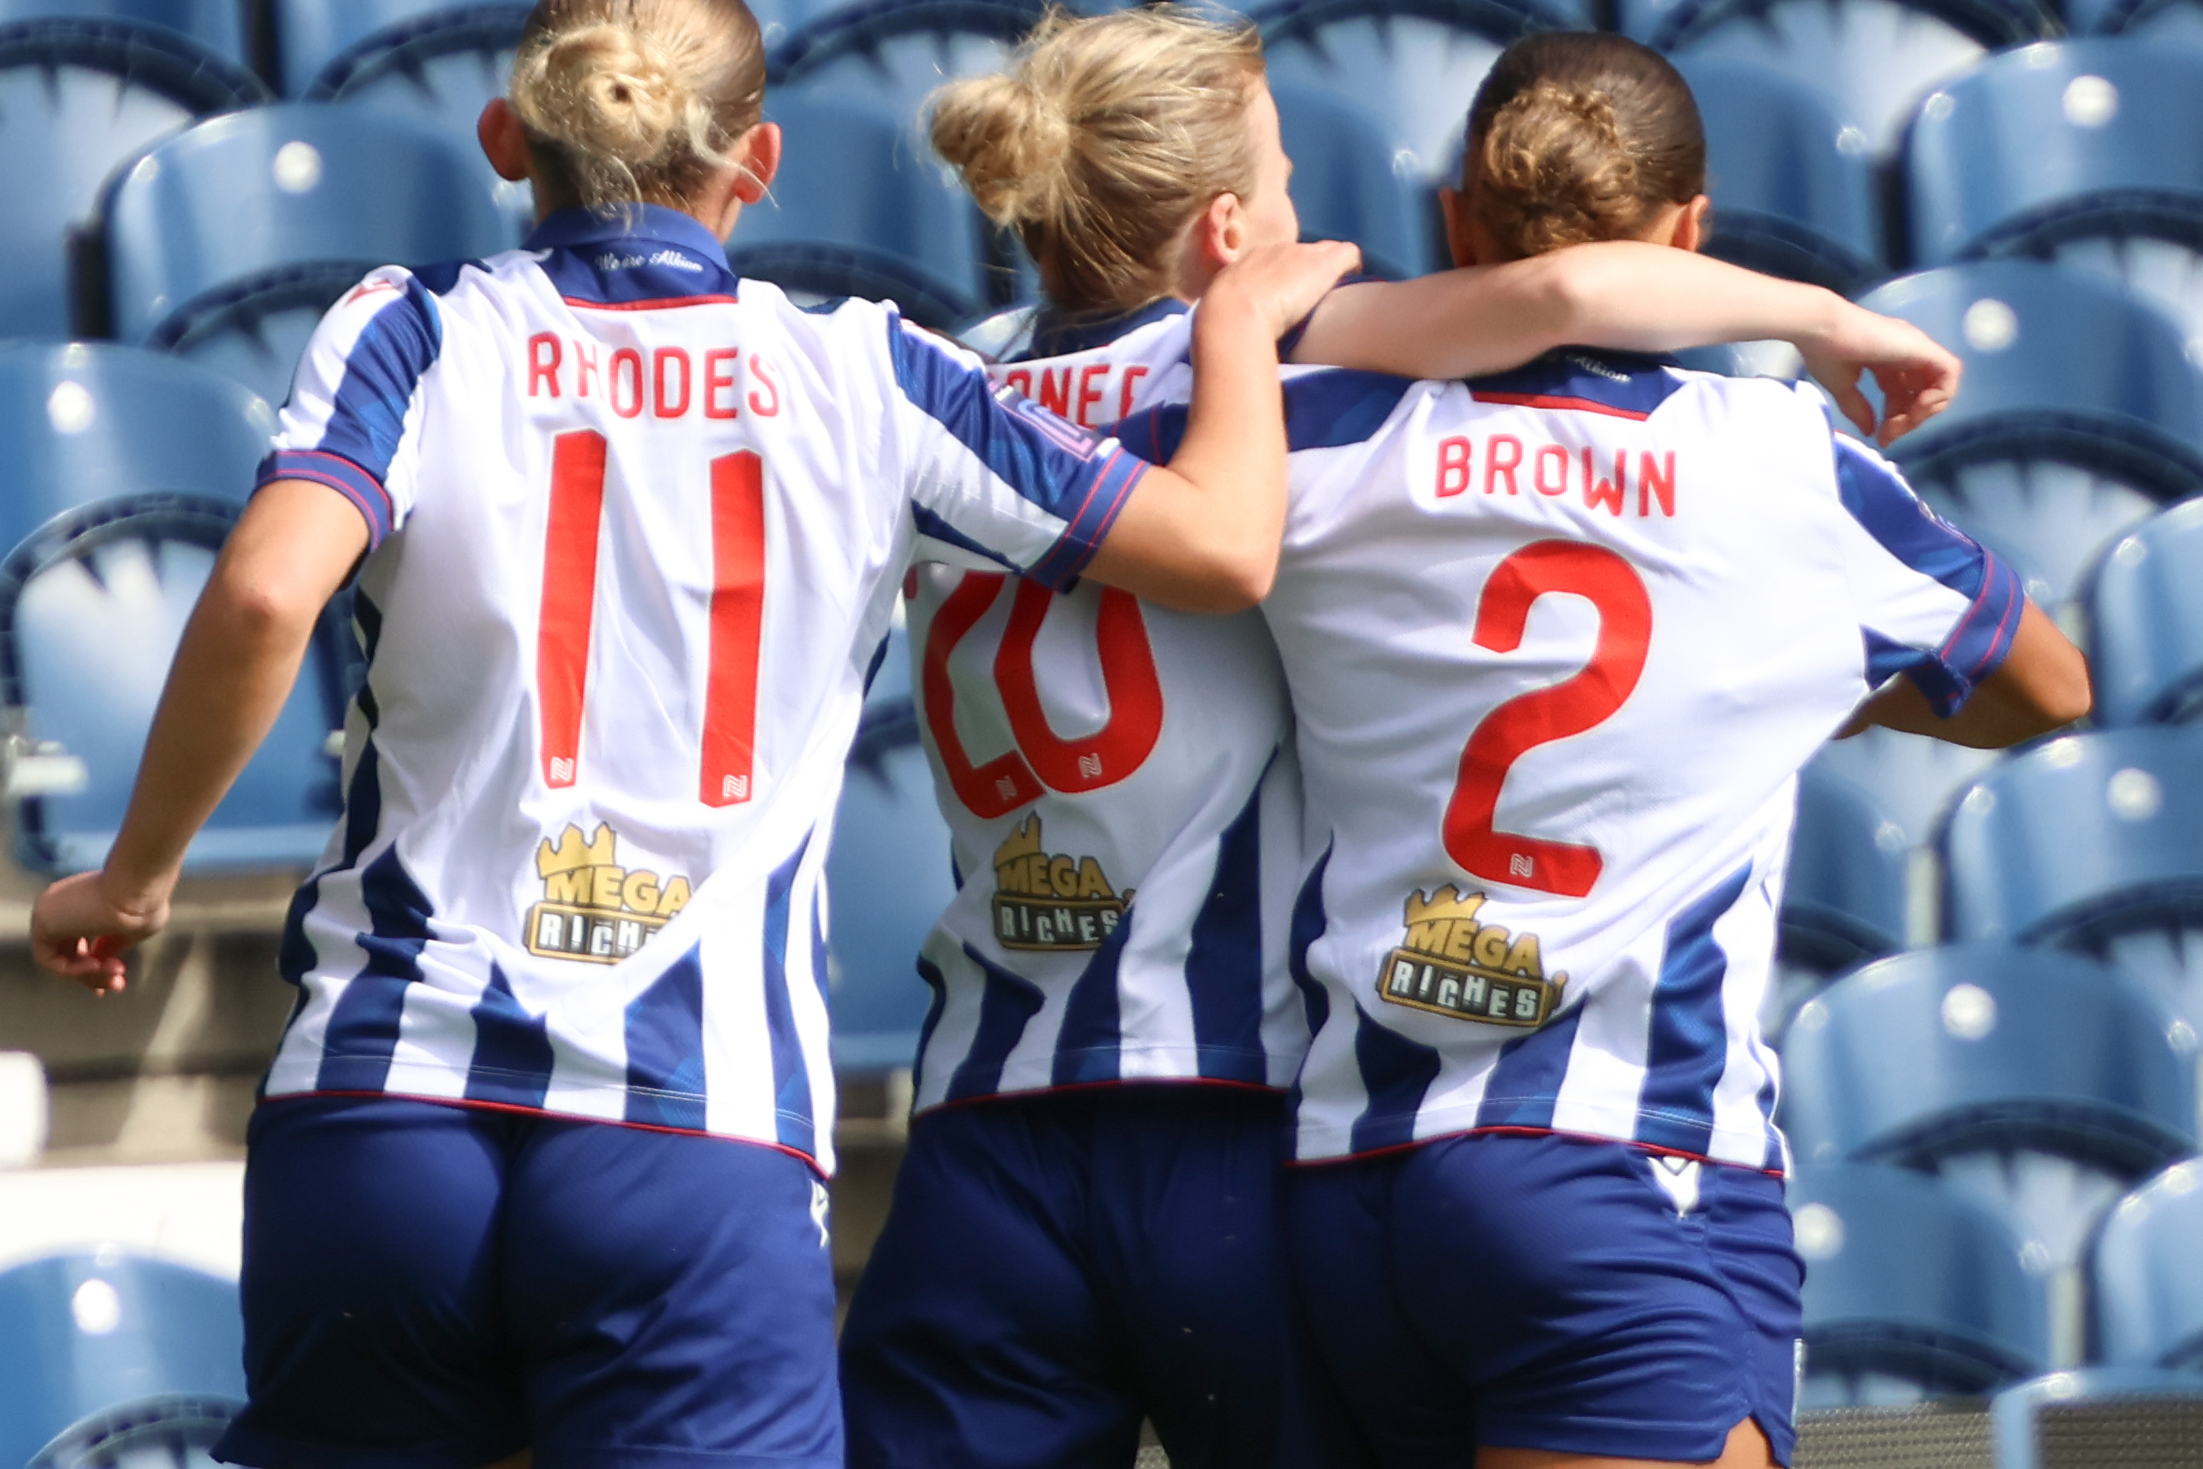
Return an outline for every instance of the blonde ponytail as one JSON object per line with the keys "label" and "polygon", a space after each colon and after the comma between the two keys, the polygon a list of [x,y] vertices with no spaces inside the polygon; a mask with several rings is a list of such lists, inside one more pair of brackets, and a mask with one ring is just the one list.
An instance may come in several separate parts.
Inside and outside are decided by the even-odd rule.
{"label": "blonde ponytail", "polygon": [[1222,193],[1250,194],[1256,167],[1246,112],[1264,75],[1259,36],[1250,25],[1213,21],[1171,6],[1153,6],[1082,20],[1054,10],[1028,38],[1007,73],[953,83],[934,94],[931,127],[933,146],[960,174],[982,211],[997,225],[1017,230],[1037,266],[1051,305],[1067,315],[1103,315],[1132,310],[1169,294],[1176,278],[1171,248],[1189,222]]}
{"label": "blonde ponytail", "polygon": [[724,152],[762,115],[763,49],[758,27],[742,0],[542,0],[529,19],[515,62],[510,100],[561,203],[603,208],[637,200],[681,206],[704,180],[726,166]]}

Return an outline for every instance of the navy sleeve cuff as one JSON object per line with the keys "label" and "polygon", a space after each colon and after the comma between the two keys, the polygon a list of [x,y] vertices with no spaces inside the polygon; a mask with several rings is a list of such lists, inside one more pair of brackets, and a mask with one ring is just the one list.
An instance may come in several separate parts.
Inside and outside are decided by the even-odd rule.
{"label": "navy sleeve cuff", "polygon": [[1119,447],[1097,464],[1082,501],[1053,547],[1024,573],[1056,591],[1066,590],[1089,564],[1130,495],[1152,466]]}
{"label": "navy sleeve cuff", "polygon": [[259,466],[255,489],[277,480],[302,480],[324,485],[349,500],[367,522],[370,551],[381,544],[394,528],[394,508],[386,489],[378,479],[347,458],[323,451],[278,450],[268,455]]}

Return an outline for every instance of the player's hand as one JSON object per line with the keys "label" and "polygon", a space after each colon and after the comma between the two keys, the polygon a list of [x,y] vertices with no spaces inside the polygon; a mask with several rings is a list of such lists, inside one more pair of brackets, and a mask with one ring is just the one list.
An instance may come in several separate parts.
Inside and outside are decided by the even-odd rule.
{"label": "player's hand", "polygon": [[126,989],[124,952],[165,927],[169,911],[167,892],[118,894],[104,871],[67,877],[49,886],[35,902],[31,923],[32,952],[38,964],[99,994]]}
{"label": "player's hand", "polygon": [[1267,324],[1270,337],[1280,337],[1306,318],[1343,276],[1360,268],[1360,247],[1347,242],[1318,242],[1264,247],[1252,250],[1217,274],[1206,290],[1203,301],[1216,303],[1229,299],[1238,301]]}
{"label": "player's hand", "polygon": [[[1826,388],[1849,420],[1885,446],[1947,409],[1958,389],[1962,371],[1960,360],[1912,324],[1845,303],[1828,330],[1812,340],[1797,343],[1809,371]],[[1859,383],[1862,371],[1871,371],[1884,394],[1885,406],[1879,422]]]}

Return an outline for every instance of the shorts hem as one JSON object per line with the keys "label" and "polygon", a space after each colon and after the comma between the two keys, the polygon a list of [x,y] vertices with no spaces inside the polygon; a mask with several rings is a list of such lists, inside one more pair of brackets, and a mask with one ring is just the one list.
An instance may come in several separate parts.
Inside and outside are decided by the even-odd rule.
{"label": "shorts hem", "polygon": [[1738,1169],[1777,1178],[1787,1177],[1783,1169],[1678,1149],[1638,1139],[1574,1130],[1501,1124],[1455,1128],[1383,1146],[1314,1156],[1303,1156],[1286,1159],[1284,1166],[1295,1170],[1308,1170],[1393,1156],[1443,1142],[1469,1137],[1492,1136],[1549,1136],[1584,1142],[1613,1144],[1641,1152],[1688,1159],[1715,1166]]}
{"label": "shorts hem", "polygon": [[531,1469],[845,1469],[843,1456],[793,1456],[679,1448],[568,1446],[533,1450]]}
{"label": "shorts hem", "polygon": [[1719,1429],[1688,1430],[1671,1423],[1621,1419],[1589,1419],[1573,1415],[1564,1419],[1530,1418],[1492,1420],[1486,1413],[1478,1413],[1477,1440],[1479,1447],[1511,1448],[1587,1456],[1707,1464],[1719,1459],[1731,1432],[1744,1420],[1760,1421],[1760,1414],[1747,1403],[1739,1400],[1733,1411],[1723,1409]]}
{"label": "shorts hem", "polygon": [[214,1447],[212,1455],[217,1461],[247,1469],[486,1469],[526,1449],[524,1442],[481,1449],[411,1448],[360,1449],[258,1432],[233,1426]]}

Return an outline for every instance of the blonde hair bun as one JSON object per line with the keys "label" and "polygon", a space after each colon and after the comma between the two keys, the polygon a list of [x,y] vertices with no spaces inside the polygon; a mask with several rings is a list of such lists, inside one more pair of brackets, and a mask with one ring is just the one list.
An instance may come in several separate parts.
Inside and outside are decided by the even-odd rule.
{"label": "blonde hair bun", "polygon": [[527,22],[514,66],[510,102],[553,179],[554,191],[593,208],[641,199],[680,206],[702,180],[726,166],[725,151],[761,115],[764,77],[762,40],[743,0],[541,0]]}
{"label": "blonde hair bun", "polygon": [[1061,101],[1038,91],[1026,77],[995,74],[945,87],[934,106],[931,134],[935,150],[957,170],[982,212],[999,227],[1015,227],[1049,216],[1069,182],[1072,159],[1071,121]]}

